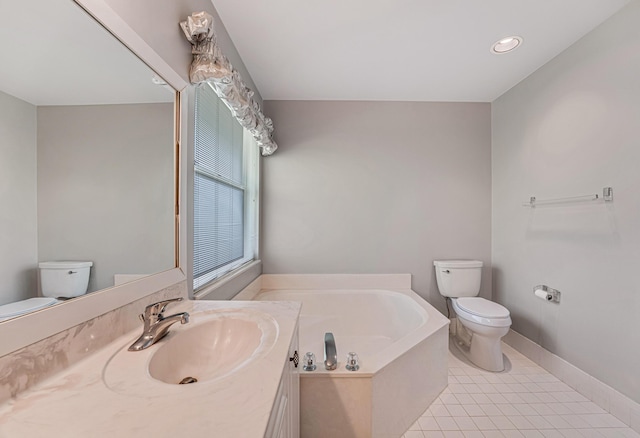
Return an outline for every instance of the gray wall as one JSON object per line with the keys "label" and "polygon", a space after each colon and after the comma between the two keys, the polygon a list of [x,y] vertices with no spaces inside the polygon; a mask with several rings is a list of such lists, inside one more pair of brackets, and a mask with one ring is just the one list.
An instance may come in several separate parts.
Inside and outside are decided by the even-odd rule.
{"label": "gray wall", "polygon": [[[483,260],[490,267],[491,200],[490,149],[490,104],[369,102],[267,101],[264,106],[276,125],[276,140],[281,147],[276,154],[263,160],[263,215],[261,249],[264,273],[413,273],[413,289],[444,312],[444,302],[437,290],[432,262],[436,259],[463,258]],[[490,297],[490,268],[484,270],[482,294]]]}
{"label": "gray wall", "polygon": [[[640,171],[640,3],[633,3],[492,104],[493,143],[493,236],[494,294],[496,299],[511,310],[515,330],[640,403],[640,316],[640,282],[637,272],[640,262]],[[603,186],[613,186],[615,198],[613,204],[593,203],[566,204],[532,209],[520,206],[533,195],[541,199],[602,192]],[[535,299],[532,291],[536,284],[546,284],[563,292],[562,301],[558,306]]]}
{"label": "gray wall", "polygon": [[4,93],[0,92],[0,305],[35,296],[37,285],[36,281],[37,245],[36,176],[36,107]]}
{"label": "gray wall", "polygon": [[173,104],[151,104],[38,107],[38,224],[39,260],[89,260],[94,262],[89,287],[91,291],[113,286],[113,274],[151,274],[175,267],[173,218],[174,168],[173,135]]}

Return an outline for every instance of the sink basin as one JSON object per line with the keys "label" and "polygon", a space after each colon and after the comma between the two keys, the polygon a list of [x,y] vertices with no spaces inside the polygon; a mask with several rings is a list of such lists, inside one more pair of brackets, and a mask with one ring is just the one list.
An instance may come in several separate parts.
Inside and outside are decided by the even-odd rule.
{"label": "sink basin", "polygon": [[[268,314],[256,310],[245,309],[236,310],[192,313],[188,324],[172,326],[166,337],[145,350],[133,352],[127,351],[128,345],[115,353],[104,368],[103,379],[107,387],[119,393],[142,396],[167,395],[178,388],[197,387],[229,378],[248,366],[259,363],[259,359],[267,353],[274,345],[278,334],[277,322]],[[185,380],[192,384],[176,386]]]}
{"label": "sink basin", "polygon": [[166,383],[177,384],[186,378],[195,378],[199,383],[227,375],[237,370],[254,356],[261,344],[263,332],[256,321],[234,317],[214,319],[180,332],[158,348],[151,358],[149,365],[149,374],[155,379]]}

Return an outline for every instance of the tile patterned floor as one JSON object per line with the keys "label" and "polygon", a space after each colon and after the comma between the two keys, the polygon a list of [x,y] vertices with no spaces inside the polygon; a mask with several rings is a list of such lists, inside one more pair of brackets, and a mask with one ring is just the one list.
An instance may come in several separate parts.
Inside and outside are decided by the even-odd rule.
{"label": "tile patterned floor", "polygon": [[482,370],[472,365],[452,346],[449,356],[449,386],[403,437],[405,438],[474,438],[519,437],[533,438],[548,437],[568,438],[581,437],[636,437],[640,436],[615,417],[605,411],[509,346],[503,343],[503,352],[507,358],[505,373],[493,373]]}

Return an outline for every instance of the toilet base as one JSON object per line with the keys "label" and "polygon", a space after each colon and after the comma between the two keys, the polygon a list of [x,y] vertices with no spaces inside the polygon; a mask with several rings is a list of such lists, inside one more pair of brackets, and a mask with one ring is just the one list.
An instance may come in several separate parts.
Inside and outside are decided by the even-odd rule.
{"label": "toilet base", "polygon": [[485,370],[495,372],[502,372],[505,368],[501,344],[501,339],[508,331],[508,327],[502,330],[499,336],[493,333],[494,336],[487,337],[469,330],[461,324],[460,328],[471,334],[471,339],[470,343],[464,342],[464,338],[458,332],[453,339],[457,348],[462,352],[465,357],[475,365]]}
{"label": "toilet base", "polygon": [[505,370],[504,361],[502,353],[501,342],[500,338],[487,338],[474,333],[472,339],[469,351],[469,359],[476,365],[486,370],[494,372],[501,372]]}

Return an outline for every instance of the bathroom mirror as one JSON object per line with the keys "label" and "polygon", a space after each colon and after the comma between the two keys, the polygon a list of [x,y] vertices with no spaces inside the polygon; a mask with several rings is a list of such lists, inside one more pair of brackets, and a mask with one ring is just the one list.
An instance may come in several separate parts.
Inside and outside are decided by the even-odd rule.
{"label": "bathroom mirror", "polygon": [[176,211],[175,90],[72,0],[1,0],[0,6],[0,217],[0,306],[42,295],[38,272],[38,262],[68,260],[92,262],[87,292],[91,293],[176,267]]}

